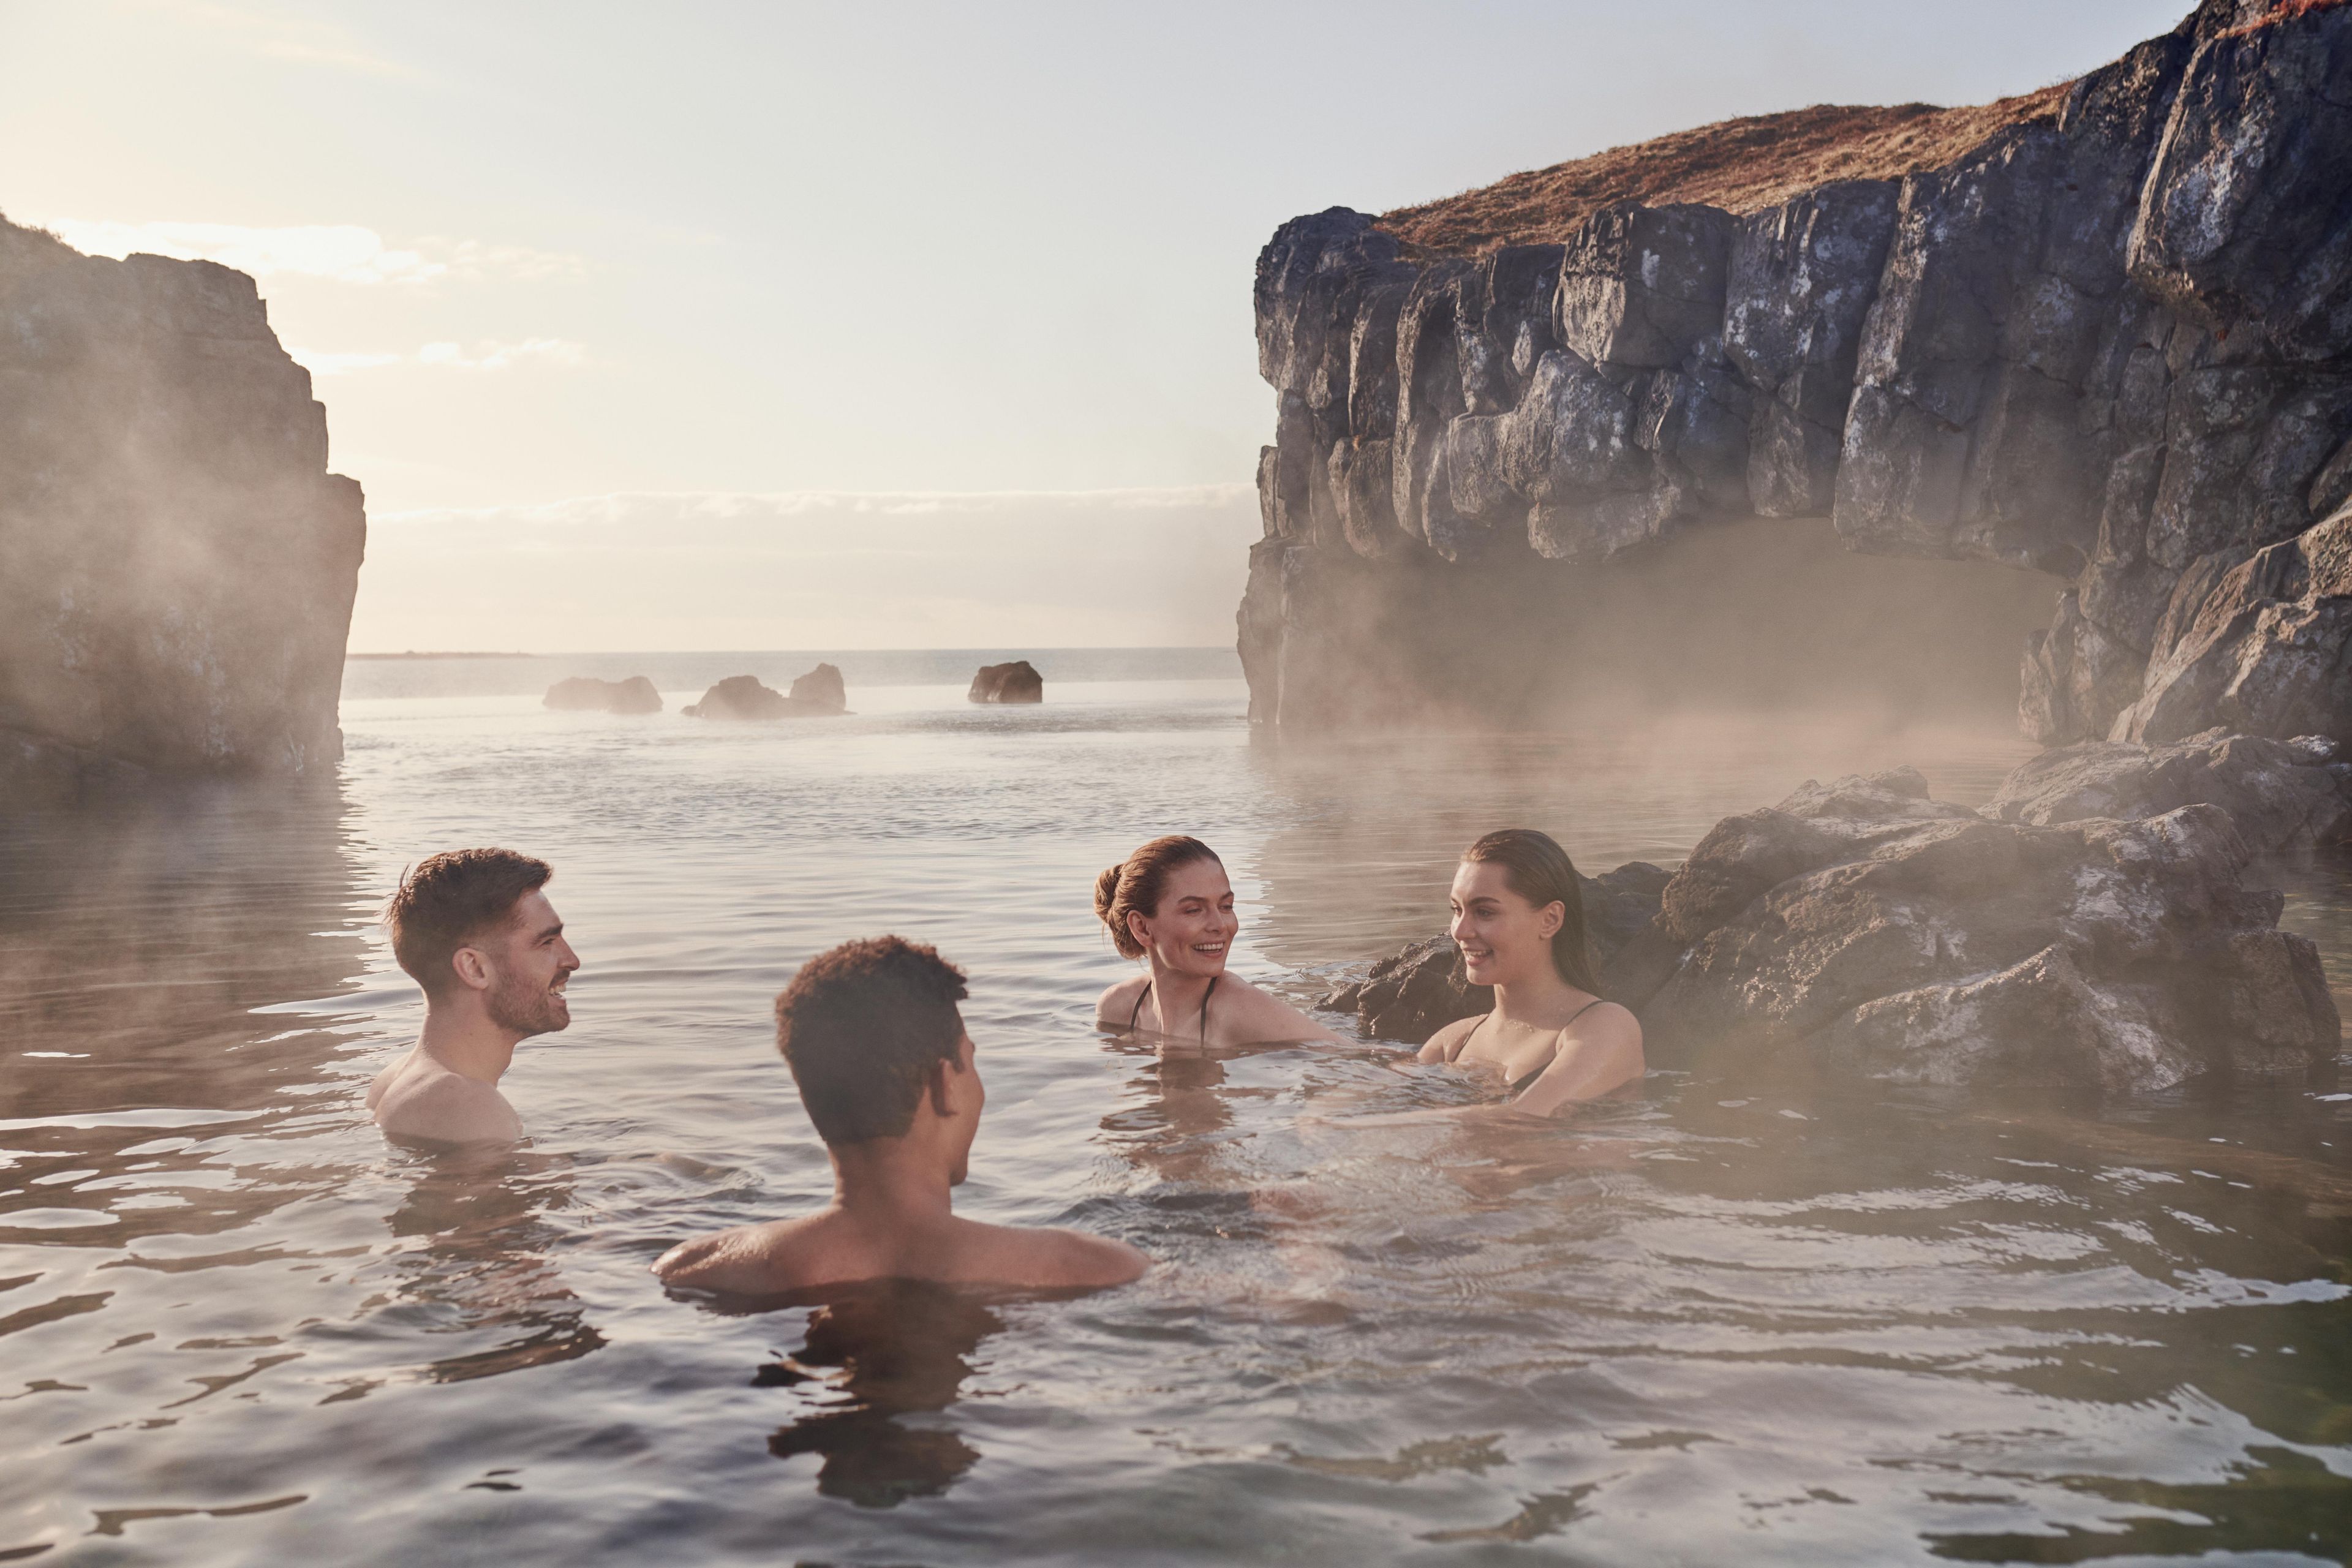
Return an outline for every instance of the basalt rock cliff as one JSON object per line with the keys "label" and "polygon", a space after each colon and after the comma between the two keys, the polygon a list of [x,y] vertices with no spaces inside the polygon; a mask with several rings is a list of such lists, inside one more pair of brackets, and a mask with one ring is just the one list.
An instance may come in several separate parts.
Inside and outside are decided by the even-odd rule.
{"label": "basalt rock cliff", "polygon": [[341,755],[337,699],[366,524],[359,484],[327,471],[328,427],[307,373],[278,344],[251,277],[217,265],[136,255],[121,261],[84,256],[46,234],[0,221],[0,793],[16,801],[49,787],[68,793],[97,778],[152,773],[299,774],[323,773]]}
{"label": "basalt rock cliff", "polygon": [[[1884,591],[1883,645],[1936,664],[1934,605],[1979,595],[2007,609],[1948,618],[1997,631],[2021,604],[2049,621],[2025,638],[2018,713],[2034,738],[2167,742],[2211,728],[2352,741],[2352,7],[2335,0],[2207,0],[2175,30],[2068,85],[1977,110],[1810,110],[1690,132],[1378,218],[1340,207],[1284,224],[1259,258],[1255,297],[1261,372],[1276,392],[1276,435],[1258,470],[1265,527],[1238,620],[1255,719],[1292,730],[1449,709],[1507,721],[1528,711],[1531,671],[1588,658],[1579,629],[1676,555],[1747,539],[1740,574],[1782,547],[1811,549],[1801,574],[1831,583],[1843,553],[1946,563]],[[1730,631],[1716,679],[1759,661],[1742,637],[1782,594],[1690,602],[1687,574],[1630,631],[1643,665],[1703,624]],[[1881,594],[1860,577],[1830,600]],[[1886,662],[1854,644],[1849,663]]]}

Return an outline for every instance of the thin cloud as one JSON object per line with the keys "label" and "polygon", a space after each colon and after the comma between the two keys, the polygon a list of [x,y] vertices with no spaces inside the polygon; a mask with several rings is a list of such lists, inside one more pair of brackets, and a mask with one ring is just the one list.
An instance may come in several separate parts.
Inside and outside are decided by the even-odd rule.
{"label": "thin cloud", "polygon": [[608,524],[644,521],[755,521],[762,518],[805,519],[832,515],[856,516],[1001,515],[1026,518],[1068,512],[1213,510],[1255,500],[1252,485],[1227,484],[1060,490],[914,491],[805,490],[772,492],[664,491],[617,492],[551,501],[470,508],[426,508],[376,514],[375,522],[463,522],[506,525]]}
{"label": "thin cloud", "polygon": [[206,0],[147,0],[147,8],[166,15],[193,28],[223,35],[246,50],[263,57],[395,80],[422,81],[430,79],[428,73],[405,63],[387,58],[371,50],[364,40],[348,30],[313,18],[272,15]]}
{"label": "thin cloud", "polygon": [[575,366],[587,362],[586,349],[579,342],[555,338],[530,338],[515,343],[486,339],[468,348],[455,342],[432,342],[411,353],[338,352],[289,348],[289,354],[319,378],[402,365],[477,372],[495,372],[526,364]]}
{"label": "thin cloud", "polygon": [[364,285],[411,285],[499,278],[534,282],[579,276],[587,268],[579,256],[472,240],[425,236],[405,247],[391,247],[374,229],[351,225],[259,226],[173,221],[131,222],[47,217],[38,224],[86,254],[121,258],[135,252],[216,262],[261,278],[304,276]]}

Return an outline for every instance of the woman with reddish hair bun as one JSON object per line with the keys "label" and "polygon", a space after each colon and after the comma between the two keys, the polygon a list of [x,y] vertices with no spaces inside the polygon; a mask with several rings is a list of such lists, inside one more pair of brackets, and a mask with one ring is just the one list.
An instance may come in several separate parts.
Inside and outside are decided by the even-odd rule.
{"label": "woman with reddish hair bun", "polygon": [[1636,1086],[1646,1072],[1641,1026],[1629,1009],[1601,998],[1587,949],[1580,879],[1566,852],[1551,837],[1531,829],[1506,829],[1486,835],[1465,851],[1452,885],[1450,933],[1459,947],[1469,984],[1494,987],[1494,1010],[1445,1026],[1421,1048],[1419,1060],[1478,1068],[1496,1074],[1512,1092],[1511,1109],[1539,1115]]}
{"label": "woman with reddish hair bun", "polygon": [[1107,988],[1097,1003],[1097,1024],[1121,1032],[1161,1036],[1208,1047],[1336,1038],[1302,1013],[1225,970],[1232,941],[1239,929],[1232,889],[1222,862],[1207,846],[1192,837],[1171,836],[1153,839],[1097,876],[1094,905],[1119,954],[1147,961],[1146,973]]}

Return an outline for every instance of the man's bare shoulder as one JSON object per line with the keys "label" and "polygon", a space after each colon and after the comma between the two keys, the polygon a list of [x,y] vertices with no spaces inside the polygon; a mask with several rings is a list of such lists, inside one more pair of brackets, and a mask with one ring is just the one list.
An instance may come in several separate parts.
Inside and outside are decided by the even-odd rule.
{"label": "man's bare shoulder", "polygon": [[370,1090],[373,1120],[386,1135],[405,1140],[446,1143],[513,1142],[524,1132],[519,1115],[495,1088],[428,1063],[404,1060],[382,1073]]}
{"label": "man's bare shoulder", "polygon": [[1422,1047],[1418,1054],[1418,1060],[1428,1063],[1441,1063],[1453,1061],[1485,1016],[1480,1015],[1467,1018],[1456,1020],[1443,1026]]}
{"label": "man's bare shoulder", "polygon": [[826,1271],[811,1266],[819,1261],[811,1244],[820,1215],[745,1226],[690,1239],[672,1247],[649,1267],[666,1286],[740,1295],[771,1295],[818,1284],[843,1282],[839,1278],[821,1278]]}
{"label": "man's bare shoulder", "polygon": [[966,1232],[958,1251],[956,1275],[961,1281],[1043,1289],[1103,1289],[1129,1283],[1142,1276],[1151,1262],[1143,1252],[1115,1239],[1060,1227],[1013,1227],[962,1221]]}

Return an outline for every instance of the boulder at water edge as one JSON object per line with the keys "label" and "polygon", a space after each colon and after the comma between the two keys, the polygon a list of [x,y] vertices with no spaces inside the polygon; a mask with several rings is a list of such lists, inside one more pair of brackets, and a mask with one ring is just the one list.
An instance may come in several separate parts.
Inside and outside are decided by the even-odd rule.
{"label": "boulder at water edge", "polygon": [[1043,681],[1041,674],[1026,659],[982,667],[975,675],[968,694],[968,700],[977,703],[1037,703],[1043,701]]}
{"label": "boulder at water edge", "polygon": [[543,698],[543,707],[556,710],[604,711],[629,714],[659,712],[663,707],[661,697],[648,677],[637,676],[618,682],[586,677],[568,678],[551,686]]}
{"label": "boulder at water edge", "polygon": [[709,719],[752,721],[839,715],[845,711],[845,695],[839,671],[830,664],[820,664],[814,670],[794,680],[791,694],[780,693],[749,675],[726,678],[708,689],[701,700],[682,710],[687,716]]}
{"label": "boulder at water edge", "polygon": [[2014,770],[1980,814],[1993,820],[2046,826],[2101,817],[2144,818],[2200,803],[2226,809],[2251,850],[2262,856],[2338,843],[2352,836],[2352,764],[2338,761],[2336,742],[2315,735],[2284,741],[2261,736],[2233,735],[2217,728],[2181,741],[2152,746],[2119,742],[2087,742],[2042,752]]}
{"label": "boulder at water edge", "polygon": [[1934,800],[1914,769],[1804,785],[1778,806],[1722,820],[1664,888],[1659,914],[1613,965],[1614,994],[1641,1016],[1654,1062],[1687,1059],[1698,1053],[1795,1047],[1832,1074],[1914,1084],[2083,1086],[2120,1092],[2161,1089],[2204,1073],[2299,1071],[2334,1058],[2341,1024],[2311,942],[2275,929],[2284,895],[2242,885],[2250,848],[2224,809],[2199,803],[2141,820],[2095,818],[2048,826],[1998,821]]}

